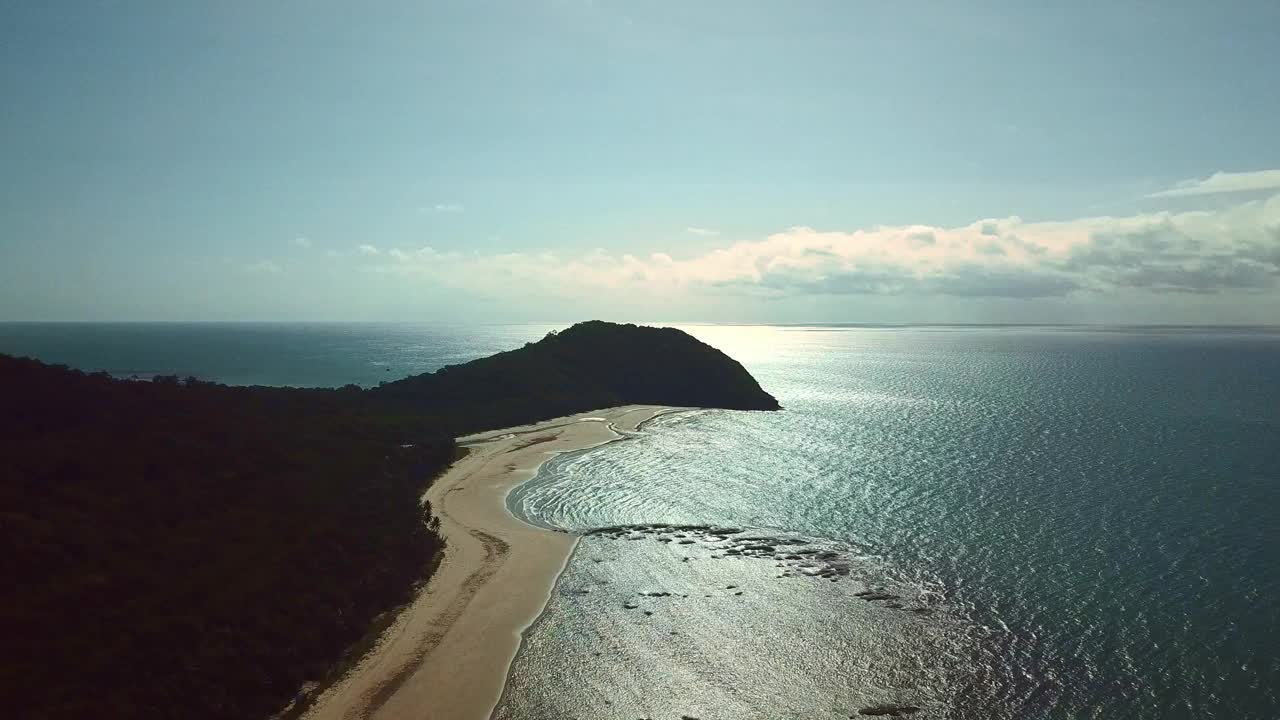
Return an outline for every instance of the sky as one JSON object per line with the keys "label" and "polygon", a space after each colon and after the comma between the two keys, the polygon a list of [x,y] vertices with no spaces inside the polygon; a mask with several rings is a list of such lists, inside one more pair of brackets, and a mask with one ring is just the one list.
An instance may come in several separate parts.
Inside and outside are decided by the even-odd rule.
{"label": "sky", "polygon": [[1277,323],[1280,303],[1280,2],[824,2],[533,0],[514,2],[139,2],[0,2],[0,320],[129,320],[652,321],[939,323]]}

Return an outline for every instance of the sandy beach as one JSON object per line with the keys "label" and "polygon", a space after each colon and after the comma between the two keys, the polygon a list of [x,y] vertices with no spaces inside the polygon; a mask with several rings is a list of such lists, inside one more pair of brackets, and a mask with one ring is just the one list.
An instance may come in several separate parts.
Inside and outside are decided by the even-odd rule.
{"label": "sandy beach", "polygon": [[431,718],[435,720],[482,720],[489,717],[501,694],[510,664],[520,646],[522,632],[541,614],[558,576],[577,544],[577,536],[533,527],[511,516],[504,501],[512,488],[532,477],[542,463],[559,453],[593,447],[622,437],[616,430],[632,430],[669,407],[625,406],[458,438],[471,451],[438,479],[425,494],[448,542],[443,561],[424,588],[385,631],[375,647],[345,677],[322,693],[304,716],[316,720]]}

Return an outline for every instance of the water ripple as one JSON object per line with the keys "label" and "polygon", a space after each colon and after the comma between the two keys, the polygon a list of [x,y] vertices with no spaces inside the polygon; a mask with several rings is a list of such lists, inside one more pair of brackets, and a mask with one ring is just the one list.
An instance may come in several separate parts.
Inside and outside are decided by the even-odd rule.
{"label": "water ripple", "polygon": [[[687,668],[678,676],[731,684],[708,695],[707,716],[781,717],[797,706],[834,714],[866,700],[879,675],[842,655],[850,649],[906,675],[923,712],[948,717],[1278,717],[1280,569],[1273,538],[1280,537],[1280,344],[1275,335],[971,330],[936,333],[895,330],[802,331],[695,327],[690,330],[742,360],[788,410],[781,413],[692,412],[658,419],[637,437],[595,451],[558,458],[510,498],[514,509],[542,523],[571,530],[652,523],[734,525],[846,545],[887,581],[947,610],[903,628],[851,609],[845,583],[820,583],[803,592],[770,575],[769,604],[751,606],[758,618],[720,606],[682,609],[680,618],[743,644],[731,658],[698,656],[718,670]],[[591,570],[630,588],[644,578],[695,586],[710,563],[683,562],[673,570],[649,544],[591,537],[565,577],[578,578],[598,544],[607,564]],[[584,651],[571,638],[580,632],[613,632],[624,617],[556,597],[520,662],[527,672],[548,671],[555,658]],[[608,672],[586,673],[603,697],[641,676],[655,687],[683,682],[642,666],[659,660],[626,643],[642,639],[609,639],[617,654]],[[809,617],[821,617],[840,631],[796,646],[783,639],[796,628],[813,628]],[[813,657],[850,672],[800,680],[785,668],[806,667]],[[516,680],[506,702],[519,704],[532,685]],[[905,645],[878,633],[885,626],[913,640]],[[570,692],[550,681],[540,698]],[[610,718],[599,703],[582,715]],[[878,637],[875,653],[855,638]]]}

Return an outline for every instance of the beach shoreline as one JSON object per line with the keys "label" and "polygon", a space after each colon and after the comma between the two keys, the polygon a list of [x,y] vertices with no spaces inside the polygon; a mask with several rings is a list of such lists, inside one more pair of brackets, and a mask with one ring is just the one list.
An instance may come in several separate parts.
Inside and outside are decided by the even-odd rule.
{"label": "beach shoreline", "polygon": [[442,720],[481,720],[489,717],[501,698],[511,664],[527,630],[542,613],[577,544],[579,536],[530,525],[509,512],[506,496],[517,486],[534,477],[545,462],[559,454],[593,448],[622,438],[649,420],[676,408],[628,405],[461,437],[457,443],[470,451],[438,478],[424,494],[448,544],[438,569],[378,639],[376,646],[339,680],[319,694],[302,717],[317,720],[388,719],[430,717]]}

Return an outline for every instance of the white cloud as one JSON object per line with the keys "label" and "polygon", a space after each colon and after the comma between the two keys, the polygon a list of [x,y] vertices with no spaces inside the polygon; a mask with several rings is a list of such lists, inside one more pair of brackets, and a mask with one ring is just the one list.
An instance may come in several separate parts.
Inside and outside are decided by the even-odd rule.
{"label": "white cloud", "polygon": [[312,243],[309,238],[300,236],[295,238],[292,242],[294,245],[303,248],[308,248],[312,247]]}
{"label": "white cloud", "polygon": [[557,297],[598,297],[623,290],[634,295],[723,294],[768,298],[827,295],[872,295],[1027,298],[1126,293],[1213,293],[1266,291],[1280,286],[1280,194],[1269,199],[1241,203],[1222,210],[1175,213],[1162,212],[1120,217],[1093,217],[1051,222],[1027,222],[1020,218],[982,219],[961,227],[901,226],[842,231],[797,227],[756,240],[735,242],[685,259],[658,252],[644,257],[596,250],[573,258],[552,253],[467,254],[438,252],[430,248],[390,255],[396,263],[374,267],[375,271],[429,277],[433,282],[491,293],[536,293]]}
{"label": "white cloud", "polygon": [[244,270],[249,273],[263,275],[278,275],[283,272],[282,268],[275,263],[269,260],[261,260],[245,266]]}
{"label": "white cloud", "polygon": [[[412,266],[428,263],[437,263],[444,262],[461,263],[467,260],[467,256],[456,252],[440,252],[429,246],[424,246],[416,250],[408,251],[398,248],[391,249],[386,252],[386,256],[391,258],[402,266]],[[511,257],[511,255],[498,255],[487,257],[494,260]],[[471,256],[471,260],[477,260],[482,256]]]}
{"label": "white cloud", "polygon": [[1280,169],[1237,173],[1223,172],[1215,173],[1207,178],[1188,180],[1178,183],[1174,188],[1146,195],[1149,198],[1171,198],[1226,193],[1231,193],[1266,190],[1280,188]]}
{"label": "white cloud", "polygon": [[685,228],[685,232],[691,234],[708,237],[720,235],[720,230],[692,226]]}
{"label": "white cloud", "polygon": [[433,205],[420,207],[420,210],[424,212],[437,213],[462,213],[465,209],[463,205],[455,203],[441,203]]}
{"label": "white cloud", "polygon": [[368,244],[361,244],[356,247],[358,252],[364,255],[376,255],[380,254],[379,249],[375,246]]}

